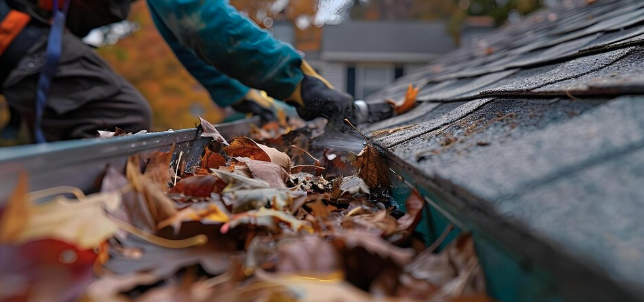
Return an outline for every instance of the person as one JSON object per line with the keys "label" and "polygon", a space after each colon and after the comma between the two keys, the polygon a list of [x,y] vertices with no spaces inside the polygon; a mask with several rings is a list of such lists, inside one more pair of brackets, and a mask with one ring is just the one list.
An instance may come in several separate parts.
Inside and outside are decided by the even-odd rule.
{"label": "person", "polygon": [[[295,106],[299,115],[308,120],[318,117],[335,118],[352,114],[352,97],[336,90],[314,71],[290,45],[276,40],[240,14],[226,0],[147,0],[156,27],[182,64],[208,91],[215,102],[221,107],[230,106],[236,110],[271,118],[267,105],[257,98],[258,90],[263,90],[272,98],[284,100]],[[74,0],[69,8],[66,25],[68,29],[63,35],[61,55],[51,85],[41,122],[45,138],[49,141],[94,137],[97,130],[108,130],[117,127],[133,132],[150,128],[152,111],[146,101],[134,87],[110,68],[89,46],[84,45],[80,39],[93,28],[125,19],[132,0]],[[33,125],[38,76],[44,65],[51,7],[50,0],[0,0],[3,6],[0,10],[0,70],[1,91],[13,113],[26,118],[28,125]],[[9,42],[1,35],[9,15],[16,13],[27,15],[30,19]]]}

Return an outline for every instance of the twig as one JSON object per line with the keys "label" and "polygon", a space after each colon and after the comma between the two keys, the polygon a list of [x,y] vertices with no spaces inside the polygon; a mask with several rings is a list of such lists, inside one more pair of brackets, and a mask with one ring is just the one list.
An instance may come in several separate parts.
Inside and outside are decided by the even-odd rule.
{"label": "twig", "polygon": [[190,238],[179,240],[172,240],[159,237],[144,231],[119,219],[113,217],[107,216],[105,219],[119,228],[144,240],[157,245],[168,248],[176,248],[174,249],[186,248],[196,246],[203,246],[208,240],[207,236],[201,234],[194,236]]}
{"label": "twig", "polygon": [[231,278],[230,273],[227,272],[212,278],[203,281],[203,284],[207,287],[213,287],[221,284],[230,280]]}
{"label": "twig", "polygon": [[[176,168],[174,178],[173,176],[174,181],[173,182],[173,186],[176,186],[176,182],[178,177],[178,171],[180,166],[181,160],[183,153],[183,151],[181,151],[179,155]],[[167,184],[166,185],[167,187]]]}
{"label": "twig", "polygon": [[366,141],[370,141],[368,137],[367,137],[359,130],[348,120],[350,119],[345,118],[344,121],[346,123],[358,132]]}
{"label": "twig", "polygon": [[436,250],[445,239],[451,231],[452,229],[453,231],[453,225],[450,223],[445,229],[439,237],[435,242],[433,242],[431,246],[427,248],[427,251],[434,252],[432,251]]}
{"label": "twig", "polygon": [[31,192],[26,195],[27,199],[34,201],[47,197],[56,195],[67,194],[71,194],[75,196],[79,200],[84,198],[87,196],[80,189],[72,186],[59,186],[45,189]]}
{"label": "twig", "polygon": [[565,92],[568,97],[573,101],[577,101],[580,99],[574,96],[567,90]]}
{"label": "twig", "polygon": [[316,162],[318,163],[320,162],[317,158],[312,155],[307,151],[306,150],[295,145],[291,145],[292,148],[295,148],[299,150],[304,152],[305,153],[310,157]]}

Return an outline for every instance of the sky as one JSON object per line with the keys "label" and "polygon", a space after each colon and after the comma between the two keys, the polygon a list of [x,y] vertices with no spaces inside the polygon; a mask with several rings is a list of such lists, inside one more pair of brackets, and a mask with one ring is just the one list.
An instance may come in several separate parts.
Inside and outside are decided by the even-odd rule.
{"label": "sky", "polygon": [[337,24],[341,22],[344,17],[347,10],[353,2],[353,0],[320,0],[318,12],[316,18],[316,23],[321,24]]}

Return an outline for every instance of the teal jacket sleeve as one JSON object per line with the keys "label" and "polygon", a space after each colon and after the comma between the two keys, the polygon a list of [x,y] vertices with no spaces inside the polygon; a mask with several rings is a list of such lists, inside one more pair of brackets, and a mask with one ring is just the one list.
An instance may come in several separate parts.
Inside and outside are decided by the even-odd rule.
{"label": "teal jacket sleeve", "polygon": [[150,8],[152,19],[161,35],[172,50],[177,58],[191,75],[200,82],[203,87],[208,91],[213,101],[221,107],[226,107],[243,98],[249,89],[238,81],[227,76],[202,60],[190,49],[180,43],[170,30],[160,21],[156,12]]}
{"label": "teal jacket sleeve", "polygon": [[244,85],[266,91],[272,97],[278,99],[285,99],[290,96],[302,79],[303,75],[300,69],[302,58],[291,45],[275,40],[269,33],[261,29],[251,21],[240,14],[225,0],[147,0],[151,10],[155,11],[159,20],[177,39],[180,44],[191,50],[201,59],[227,75],[240,81]]}

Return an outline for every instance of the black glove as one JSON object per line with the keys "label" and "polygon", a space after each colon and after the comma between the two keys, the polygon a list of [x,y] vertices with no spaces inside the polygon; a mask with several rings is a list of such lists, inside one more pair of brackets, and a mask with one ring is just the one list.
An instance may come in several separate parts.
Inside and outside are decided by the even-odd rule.
{"label": "black glove", "polygon": [[241,113],[245,113],[259,116],[262,120],[262,122],[266,122],[276,120],[276,116],[273,110],[273,99],[269,97],[264,95],[259,91],[252,89],[245,95],[244,99],[243,99],[231,105],[234,110]]}
{"label": "black glove", "polygon": [[353,104],[353,99],[351,95],[336,90],[323,78],[318,74],[304,61],[301,67],[304,77],[302,81],[288,101],[291,104],[295,106],[298,113],[303,120],[311,120],[320,117],[324,117],[330,120],[330,122],[339,121],[352,116]]}
{"label": "black glove", "polygon": [[341,120],[352,115],[353,103],[353,99],[350,95],[333,89],[328,87],[322,81],[315,77],[305,75],[301,85],[301,91],[303,106],[297,106],[296,109],[301,118],[307,120],[311,120],[319,117],[323,117],[329,119],[337,119]]}

